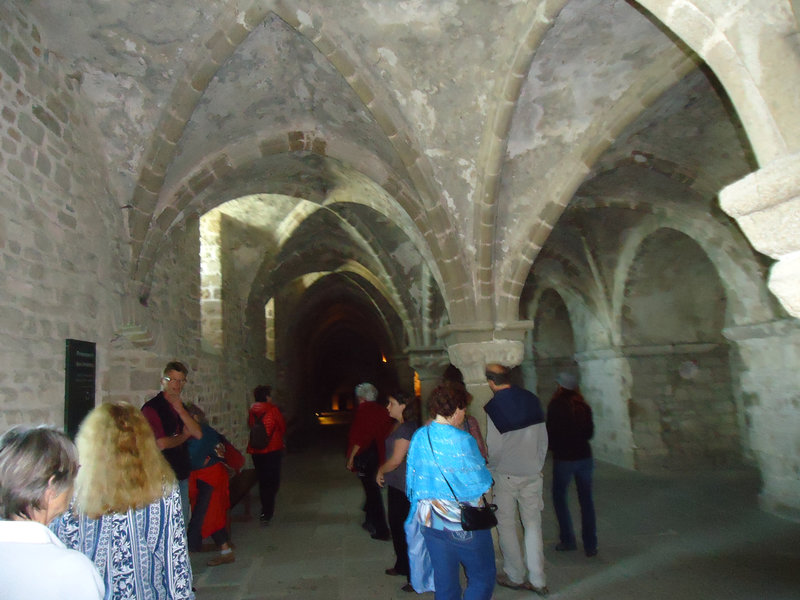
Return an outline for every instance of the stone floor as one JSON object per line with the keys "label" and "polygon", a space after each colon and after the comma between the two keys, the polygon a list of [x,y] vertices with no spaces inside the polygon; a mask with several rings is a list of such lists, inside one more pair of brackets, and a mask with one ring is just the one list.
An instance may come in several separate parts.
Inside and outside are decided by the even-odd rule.
{"label": "stone floor", "polygon": [[[759,511],[757,503],[758,479],[751,471],[717,471],[700,474],[654,476],[634,473],[599,462],[595,478],[600,553],[590,560],[582,552],[558,553],[553,550],[558,535],[548,496],[543,517],[547,578],[551,599],[612,600],[633,598],[646,600],[741,599],[800,599],[800,525]],[[386,576],[383,571],[393,564],[392,543],[373,540],[360,528],[362,489],[355,476],[344,469],[343,447],[345,432],[340,428],[324,428],[308,448],[286,455],[275,520],[269,527],[260,527],[256,518],[247,517],[241,504],[233,512],[232,538],[236,546],[236,563],[214,567],[204,565],[213,554],[199,553],[192,556],[198,600],[279,600],[289,598],[308,600],[351,600],[434,599],[432,593],[418,595],[402,592],[403,578]],[[494,599],[536,598],[535,594],[496,587]],[[257,513],[257,492],[251,492],[253,510]]]}

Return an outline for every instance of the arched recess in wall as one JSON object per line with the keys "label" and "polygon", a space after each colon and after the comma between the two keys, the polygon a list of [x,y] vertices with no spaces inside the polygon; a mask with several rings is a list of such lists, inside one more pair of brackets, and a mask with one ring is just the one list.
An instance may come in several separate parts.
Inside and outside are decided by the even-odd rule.
{"label": "arched recess in wall", "polygon": [[647,237],[641,245],[628,275],[621,321],[623,351],[629,362],[633,379],[629,410],[634,442],[634,464],[640,470],[667,469],[675,470],[736,465],[741,464],[742,448],[733,395],[727,343],[721,334],[726,314],[726,297],[716,269],[697,243],[685,234],[663,227]]}
{"label": "arched recess in wall", "polygon": [[533,354],[537,380],[537,394],[541,398],[548,398],[554,390],[554,381],[559,372],[566,371],[577,375],[577,368],[574,358],[575,350],[575,342],[572,324],[566,304],[559,294],[554,289],[548,289],[542,295],[538,303],[534,320],[533,341]]}

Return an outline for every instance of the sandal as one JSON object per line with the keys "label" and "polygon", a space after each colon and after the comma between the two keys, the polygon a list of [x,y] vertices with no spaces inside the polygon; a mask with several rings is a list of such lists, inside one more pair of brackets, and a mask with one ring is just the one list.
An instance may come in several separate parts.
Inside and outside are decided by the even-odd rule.
{"label": "sandal", "polygon": [[516,583],[511,580],[506,574],[498,574],[496,577],[496,581],[498,585],[512,589],[519,590],[525,589],[525,583]]}
{"label": "sandal", "polygon": [[527,582],[523,585],[524,589],[531,591],[543,597],[549,595],[549,590],[547,586],[535,587],[531,582]]}

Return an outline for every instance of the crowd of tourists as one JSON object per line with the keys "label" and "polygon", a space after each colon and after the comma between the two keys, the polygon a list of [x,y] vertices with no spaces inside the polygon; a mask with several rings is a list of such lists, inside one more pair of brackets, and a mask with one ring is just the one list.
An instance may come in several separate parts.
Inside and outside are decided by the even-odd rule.
{"label": "crowd of tourists", "polygon": [[[597,537],[592,492],[593,461],[589,442],[594,430],[591,409],[581,395],[574,375],[561,373],[546,412],[534,394],[512,383],[510,368],[491,363],[484,374],[494,397],[484,406],[487,426],[485,440],[475,416],[466,414],[471,398],[459,371],[451,366],[428,397],[423,422],[417,398],[395,389],[381,403],[376,386],[365,382],[354,388],[358,403],[348,437],[346,468],[357,473],[365,494],[363,527],[375,541],[392,541],[395,559],[385,575],[404,577],[403,592],[434,592],[436,600],[490,600],[495,585],[546,595],[541,521],[544,465],[548,448],[553,454],[552,500],[560,531],[556,552],[578,549],[566,492],[574,479],[581,511],[581,538],[586,557],[597,555]],[[169,362],[163,372],[160,392],[139,409],[126,402],[106,402],[92,409],[80,425],[74,444],[65,434],[48,427],[14,427],[0,437],[0,588],[9,600],[36,598],[80,600],[194,600],[189,552],[202,552],[206,538],[220,551],[206,563],[213,567],[236,561],[228,522],[230,477],[244,467],[244,456],[209,423],[203,410],[181,398],[189,370],[180,362]],[[273,517],[280,479],[286,424],[268,386],[257,386],[248,415],[249,438],[246,451],[253,459],[261,505],[260,523],[267,526]],[[496,526],[503,571],[497,571],[492,531]],[[516,532],[520,524],[524,533],[521,545]],[[461,568],[465,571],[466,589],[462,589]],[[384,511],[383,488],[386,492],[388,511]]]}
{"label": "crowd of tourists", "polygon": [[[183,401],[182,394],[189,371],[178,361],[167,363],[161,379],[161,391],[140,408],[121,401],[99,404],[83,419],[73,443],[66,434],[49,427],[14,426],[0,438],[0,594],[6,600],[45,598],[52,600],[193,600],[195,596],[189,552],[203,551],[203,540],[209,537],[220,552],[206,563],[213,567],[235,561],[228,523],[230,477],[244,467],[244,456],[221,434],[210,425],[201,407]],[[263,430],[258,441],[251,434],[247,452],[251,454],[258,480],[262,511],[261,522],[267,524],[272,516],[278,490],[286,424],[280,411],[272,401],[269,386],[258,386],[247,418],[252,430]]]}
{"label": "crowd of tourists", "polygon": [[[545,579],[541,518],[543,507],[543,470],[548,449],[553,453],[552,499],[561,537],[555,551],[576,551],[577,543],[567,503],[567,489],[574,478],[581,512],[581,536],[586,557],[597,555],[597,536],[592,491],[593,460],[589,441],[594,431],[592,412],[579,391],[575,376],[563,372],[556,378],[557,388],[545,412],[536,394],[512,384],[511,369],[498,364],[488,364],[485,375],[493,396],[485,406],[487,428],[485,442],[476,418],[466,413],[471,399],[458,369],[450,366],[427,400],[428,415],[422,427],[416,422],[416,399],[397,391],[388,394],[385,409],[378,401],[378,391],[371,383],[362,383],[355,389],[358,405],[349,434],[346,467],[357,473],[365,492],[363,528],[376,540],[393,540],[396,562],[384,572],[390,576],[404,576],[407,582],[401,589],[407,592],[434,592],[436,600],[491,600],[495,584],[517,590],[528,590],[545,597],[549,592]],[[497,571],[493,534],[495,526],[502,558],[502,571]],[[384,513],[380,487],[387,488],[388,524]],[[517,534],[518,525],[523,529],[522,545]]]}

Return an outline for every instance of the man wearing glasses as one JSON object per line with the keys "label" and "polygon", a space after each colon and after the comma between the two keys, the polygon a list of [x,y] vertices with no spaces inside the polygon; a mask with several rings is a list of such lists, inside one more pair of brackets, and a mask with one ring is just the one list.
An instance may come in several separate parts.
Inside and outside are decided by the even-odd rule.
{"label": "man wearing glasses", "polygon": [[187,441],[191,437],[198,439],[202,438],[202,431],[200,426],[185,409],[181,396],[182,390],[187,381],[188,368],[182,363],[177,361],[167,363],[161,381],[161,392],[144,404],[141,410],[148,421],[155,435],[157,445],[175,473],[179,484],[184,522],[188,522],[190,510],[188,490],[188,481],[191,469]]}

